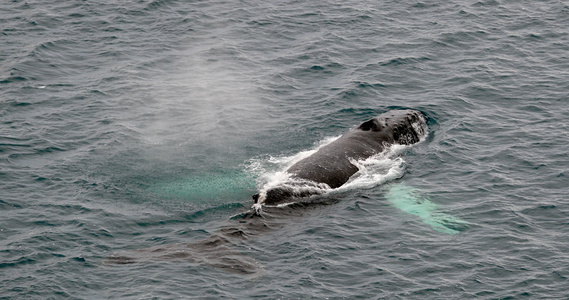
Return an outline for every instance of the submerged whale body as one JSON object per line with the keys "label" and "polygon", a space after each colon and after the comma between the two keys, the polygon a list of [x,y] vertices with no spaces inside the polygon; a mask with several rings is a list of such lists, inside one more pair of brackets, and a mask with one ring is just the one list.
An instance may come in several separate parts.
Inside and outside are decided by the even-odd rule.
{"label": "submerged whale body", "polygon": [[394,144],[409,145],[419,142],[426,132],[426,123],[424,115],[420,112],[415,110],[394,110],[382,114],[369,120],[350,130],[333,142],[321,148],[315,153],[291,166],[286,172],[289,176],[285,182],[275,187],[268,188],[253,196],[256,208],[262,205],[275,205],[292,202],[297,198],[305,197],[320,193],[327,189],[340,187],[348,181],[359,169],[353,162],[365,159],[382,152],[387,147]]}
{"label": "submerged whale body", "polygon": [[[331,204],[330,199],[312,199],[303,203],[294,199],[321,193],[331,188],[337,188],[345,184],[359,169],[353,163],[380,153],[393,144],[413,144],[419,142],[426,132],[425,118],[422,113],[412,110],[398,110],[385,113],[371,119],[352,129],[333,142],[320,148],[317,152],[293,165],[286,171],[289,175],[287,180],[275,186],[266,187],[253,197],[256,199],[255,209],[233,216],[230,223],[224,226],[203,240],[191,243],[169,244],[142,249],[126,251],[114,254],[104,261],[104,265],[121,265],[154,261],[183,261],[194,264],[205,264],[234,273],[250,276],[261,276],[264,272],[263,266],[253,259],[242,254],[232,246],[240,246],[243,241],[279,228],[288,222],[294,222],[312,207]],[[283,208],[277,204],[291,203]],[[262,216],[258,209],[264,205]],[[415,206],[417,201],[410,197]]]}

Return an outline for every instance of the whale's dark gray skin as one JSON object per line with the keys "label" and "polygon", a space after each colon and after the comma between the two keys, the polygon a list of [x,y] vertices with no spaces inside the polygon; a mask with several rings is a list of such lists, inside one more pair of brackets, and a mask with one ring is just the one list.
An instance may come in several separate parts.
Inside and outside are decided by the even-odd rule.
{"label": "whale's dark gray skin", "polygon": [[258,204],[273,205],[289,202],[294,198],[304,197],[320,193],[323,189],[315,188],[305,188],[311,185],[317,187],[338,188],[348,181],[350,177],[356,173],[359,169],[351,162],[365,159],[382,152],[387,145],[398,144],[407,145],[417,143],[426,132],[426,124],[424,115],[420,112],[415,110],[394,110],[382,114],[367,121],[349,131],[336,140],[320,149],[315,153],[291,166],[286,172],[290,174],[290,180],[284,184],[253,196],[254,201]]}

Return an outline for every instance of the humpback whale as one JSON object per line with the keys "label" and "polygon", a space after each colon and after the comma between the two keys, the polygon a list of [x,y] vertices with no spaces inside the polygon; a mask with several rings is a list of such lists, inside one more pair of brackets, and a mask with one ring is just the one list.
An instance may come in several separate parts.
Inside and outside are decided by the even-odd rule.
{"label": "humpback whale", "polygon": [[346,183],[359,169],[354,163],[380,153],[387,147],[394,144],[409,145],[419,142],[426,132],[426,122],[424,114],[415,110],[394,110],[382,114],[369,120],[350,130],[333,142],[321,148],[317,152],[293,165],[286,172],[289,178],[280,185],[262,190],[253,196],[254,203],[253,208],[259,210],[264,205],[275,205],[293,202],[295,198],[300,198],[322,193],[325,189],[335,189]]}
{"label": "humpback whale", "polygon": [[[395,144],[407,145],[419,142],[427,131],[425,116],[421,112],[414,110],[394,110],[382,114],[369,120],[350,130],[334,141],[320,148],[316,152],[294,164],[285,171],[288,175],[286,180],[275,186],[271,186],[261,189],[259,193],[253,196],[254,202],[253,209],[233,217],[228,225],[224,226],[203,240],[191,243],[168,244],[114,254],[107,258],[103,263],[117,265],[160,260],[184,261],[198,264],[203,263],[238,274],[257,275],[264,273],[262,266],[253,259],[245,256],[230,246],[239,246],[243,241],[278,228],[288,222],[293,222],[302,216],[304,212],[315,205],[326,205],[330,201],[303,203],[295,199],[323,193],[327,190],[341,187],[358,171],[357,162],[381,153],[388,147]],[[278,204],[292,204],[283,207]],[[259,214],[262,206],[263,215]]]}

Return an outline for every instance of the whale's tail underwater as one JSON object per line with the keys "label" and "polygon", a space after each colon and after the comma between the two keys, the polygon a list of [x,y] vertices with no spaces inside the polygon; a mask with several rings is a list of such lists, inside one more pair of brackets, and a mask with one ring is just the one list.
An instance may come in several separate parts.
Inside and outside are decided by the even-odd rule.
{"label": "whale's tail underwater", "polygon": [[[229,224],[205,239],[194,243],[164,245],[117,254],[107,258],[105,264],[130,264],[139,262],[163,260],[182,260],[189,263],[206,264],[235,273],[254,275],[263,274],[263,268],[259,263],[236,250],[243,242],[266,232],[277,229],[291,222],[298,222],[306,212],[316,207],[333,204],[338,201],[337,197],[325,197],[327,193],[340,190],[359,176],[366,160],[383,155],[397,145],[411,145],[424,140],[427,134],[427,126],[425,114],[415,110],[393,110],[385,113],[371,119],[350,130],[338,138],[321,146],[309,155],[294,161],[283,172],[279,180],[267,182],[259,189],[259,193],[253,196],[253,205],[251,210],[232,217]],[[451,216],[437,212],[436,206],[426,198],[422,198],[419,191],[403,184],[391,185],[385,197],[391,205],[405,212],[419,217],[427,224],[437,231],[449,234],[458,233],[465,223]],[[391,176],[384,176],[385,180],[397,179],[403,176],[402,172]]]}

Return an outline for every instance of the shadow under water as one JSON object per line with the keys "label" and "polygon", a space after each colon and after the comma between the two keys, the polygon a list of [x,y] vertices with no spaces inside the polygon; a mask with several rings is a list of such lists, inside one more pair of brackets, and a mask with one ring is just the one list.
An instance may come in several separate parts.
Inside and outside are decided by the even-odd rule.
{"label": "shadow under water", "polygon": [[121,252],[110,256],[104,261],[104,265],[120,265],[160,261],[182,261],[193,264],[204,264],[233,273],[252,276],[258,276],[264,273],[262,265],[252,258],[244,255],[237,249],[243,241],[251,239],[263,234],[283,227],[308,213],[314,208],[337,203],[339,200],[320,196],[316,196],[302,199],[297,202],[276,206],[263,206],[262,210],[258,212],[253,209],[231,217],[227,224],[210,236],[198,242],[161,245],[148,248]]}

